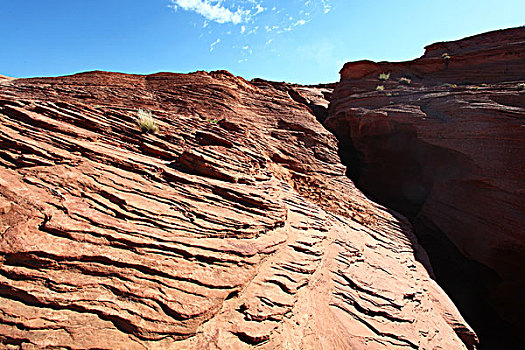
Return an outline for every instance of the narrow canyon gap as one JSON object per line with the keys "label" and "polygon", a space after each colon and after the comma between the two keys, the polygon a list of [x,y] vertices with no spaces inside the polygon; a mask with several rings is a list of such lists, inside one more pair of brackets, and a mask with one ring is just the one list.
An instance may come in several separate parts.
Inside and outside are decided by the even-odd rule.
{"label": "narrow canyon gap", "polygon": [[[481,348],[524,347],[523,333],[525,326],[523,320],[525,288],[523,278],[525,274],[525,208],[523,175],[525,171],[525,130],[523,126],[525,111],[525,94],[518,85],[525,80],[525,27],[486,33],[458,41],[438,43],[428,46],[423,56],[413,61],[396,63],[363,61],[347,63],[341,72],[341,81],[335,90],[328,118],[324,124],[339,138],[341,145],[340,153],[354,182],[373,199],[407,216],[414,225],[418,238],[429,254],[437,278],[481,337]],[[399,84],[402,77],[411,80],[409,85]],[[380,84],[385,90],[375,91]]]}

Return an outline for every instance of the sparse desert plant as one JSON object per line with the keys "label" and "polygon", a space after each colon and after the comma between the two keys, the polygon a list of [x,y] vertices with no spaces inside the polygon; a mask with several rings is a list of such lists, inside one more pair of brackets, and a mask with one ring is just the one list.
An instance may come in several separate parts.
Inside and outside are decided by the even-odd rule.
{"label": "sparse desert plant", "polygon": [[441,55],[442,59],[444,59],[447,63],[451,58],[451,57],[448,53],[444,53]]}
{"label": "sparse desert plant", "polygon": [[153,134],[157,133],[159,129],[154,119],[151,111],[142,109],[138,109],[137,118],[136,120],[137,124],[140,128],[143,133],[153,133]]}
{"label": "sparse desert plant", "polygon": [[206,119],[206,121],[213,124],[217,124],[218,122],[218,120],[214,119]]}
{"label": "sparse desert plant", "polygon": [[383,85],[379,85],[376,87],[376,91],[384,91],[384,86]]}
{"label": "sparse desert plant", "polygon": [[525,83],[519,83],[516,85],[516,89],[519,91],[521,91],[525,90]]}
{"label": "sparse desert plant", "polygon": [[398,84],[405,85],[410,85],[411,83],[411,79],[405,77],[401,77],[403,78],[400,78],[398,82],[400,83]]}
{"label": "sparse desert plant", "polygon": [[382,81],[385,81],[389,80],[390,76],[390,73],[380,73],[378,79]]}
{"label": "sparse desert plant", "polygon": [[442,84],[443,87],[456,88],[459,86],[456,84],[444,83],[446,84]]}

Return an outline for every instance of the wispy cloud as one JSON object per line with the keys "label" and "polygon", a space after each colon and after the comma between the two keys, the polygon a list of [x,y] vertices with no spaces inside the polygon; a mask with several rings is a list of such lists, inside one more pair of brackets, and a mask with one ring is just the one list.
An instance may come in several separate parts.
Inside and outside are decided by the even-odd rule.
{"label": "wispy cloud", "polygon": [[213,42],[210,46],[210,52],[212,52],[215,48],[215,46],[221,42],[221,40],[219,37],[217,40]]}
{"label": "wispy cloud", "polygon": [[283,2],[272,0],[170,0],[172,8],[176,10],[180,9],[186,11],[197,13],[205,18],[205,26],[209,21],[221,24],[231,24],[235,25],[240,24],[246,25],[255,23],[258,16],[264,12],[272,12],[272,16],[265,16],[274,26],[278,24],[282,27],[289,25],[281,22],[286,21],[292,21],[297,18],[301,21],[306,21],[315,11],[320,9],[325,14],[331,10],[330,0],[290,0]]}
{"label": "wispy cloud", "polygon": [[332,7],[329,1],[327,0],[321,0],[322,6],[323,6],[323,10],[324,14],[326,14],[331,11]]}
{"label": "wispy cloud", "polygon": [[208,20],[223,24],[224,23],[229,23],[236,24],[248,22],[253,16],[265,10],[257,3],[253,8],[247,9],[239,7],[233,10],[223,5],[224,1],[220,0],[172,0],[172,6],[176,11],[179,7],[184,10],[194,12],[202,16]]}
{"label": "wispy cloud", "polygon": [[[219,43],[224,44],[229,43],[228,47],[239,50],[240,61],[245,62],[252,53],[270,46],[274,46],[279,35],[286,35],[290,32],[296,30],[314,20],[316,16],[324,16],[332,10],[331,0],[195,0],[169,0],[172,8],[179,12],[191,12],[200,15],[203,21],[197,25],[206,31],[201,35],[207,36],[210,44],[210,52],[214,51]],[[248,42],[250,47],[246,49]]]}

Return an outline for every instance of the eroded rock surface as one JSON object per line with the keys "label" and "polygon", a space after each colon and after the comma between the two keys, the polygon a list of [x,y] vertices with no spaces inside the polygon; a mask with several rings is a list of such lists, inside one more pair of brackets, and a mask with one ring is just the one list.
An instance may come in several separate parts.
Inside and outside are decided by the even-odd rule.
{"label": "eroded rock surface", "polygon": [[[506,325],[498,328],[490,323],[495,318],[482,303],[487,303],[506,321],[518,328],[513,337],[522,337],[524,332],[525,258],[525,91],[519,89],[518,84],[525,81],[525,27],[487,33],[458,41],[430,45],[422,57],[411,62],[391,63],[356,62],[346,64],[341,73],[341,81],[335,90],[327,126],[342,141],[342,154],[348,164],[351,175],[361,188],[377,200],[409,216],[416,226],[420,237],[442,279],[472,317],[501,344]],[[412,79],[409,85],[398,82],[402,78]],[[387,80],[379,80],[381,73],[390,74]]]}
{"label": "eroded rock surface", "polygon": [[10,77],[6,76],[0,74],[0,81],[5,80],[14,80],[15,78]]}
{"label": "eroded rock surface", "polygon": [[[252,84],[222,71],[212,73],[136,75],[96,72],[58,78],[21,79],[0,82],[0,322],[0,343],[22,348],[197,349],[291,348],[316,349],[366,348],[377,349],[473,349],[478,339],[440,287],[429,277],[425,251],[420,248],[406,220],[367,200],[348,178],[338,156],[336,139],[318,123],[310,108],[294,100],[287,91],[268,84]],[[137,108],[151,109],[161,131],[156,134],[141,134],[135,122]]]}

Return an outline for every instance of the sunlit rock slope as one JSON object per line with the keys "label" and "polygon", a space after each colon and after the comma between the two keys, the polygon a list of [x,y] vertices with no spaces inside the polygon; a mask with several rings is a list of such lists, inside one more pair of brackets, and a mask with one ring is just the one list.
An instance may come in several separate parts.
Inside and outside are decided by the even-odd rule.
{"label": "sunlit rock slope", "polygon": [[[173,349],[248,349],[254,347],[280,349],[472,349],[478,340],[447,296],[429,276],[430,266],[406,219],[366,199],[347,177],[339,158],[336,139],[316,120],[312,106],[322,106],[321,96],[329,96],[330,88],[280,88],[265,82],[250,83],[223,71],[209,73],[136,75],[94,72],[66,77],[0,80],[0,344],[22,348]],[[158,134],[142,134],[135,122],[138,107],[151,110],[159,128]]]}

